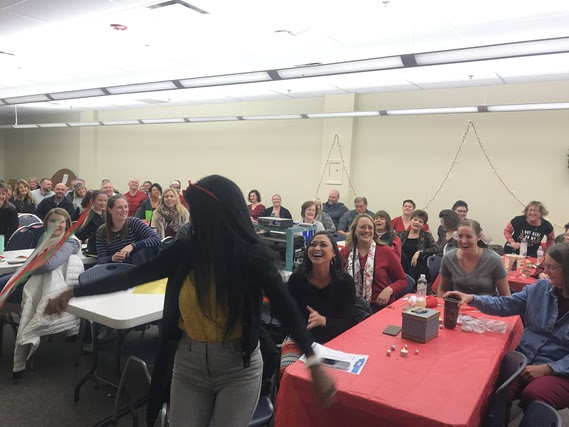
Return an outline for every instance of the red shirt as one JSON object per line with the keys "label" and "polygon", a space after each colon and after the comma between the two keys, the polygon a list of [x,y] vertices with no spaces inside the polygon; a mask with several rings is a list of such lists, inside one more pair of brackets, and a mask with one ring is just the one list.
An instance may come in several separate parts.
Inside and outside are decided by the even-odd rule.
{"label": "red shirt", "polygon": [[[397,233],[411,229],[410,228],[410,226],[405,229],[403,220],[402,216],[398,216],[400,217],[393,218],[391,223],[393,230]],[[422,228],[422,230],[429,232],[430,232],[429,226],[426,222]]]}
{"label": "red shirt", "polygon": [[136,194],[133,197],[128,191],[124,196],[128,203],[129,209],[128,217],[134,217],[136,212],[143,202],[149,198],[143,191],[138,190]]}
{"label": "red shirt", "polygon": [[[393,249],[386,245],[377,245],[374,261],[374,275],[372,285],[372,291],[371,302],[375,303],[380,292],[389,285],[393,290],[393,295],[404,289],[407,285],[407,277],[404,271],[400,260]],[[347,267],[348,252],[344,246],[339,250]],[[393,296],[389,299],[389,304],[396,300]],[[352,272],[346,270],[348,274],[352,275]],[[365,263],[365,259],[359,262]]]}

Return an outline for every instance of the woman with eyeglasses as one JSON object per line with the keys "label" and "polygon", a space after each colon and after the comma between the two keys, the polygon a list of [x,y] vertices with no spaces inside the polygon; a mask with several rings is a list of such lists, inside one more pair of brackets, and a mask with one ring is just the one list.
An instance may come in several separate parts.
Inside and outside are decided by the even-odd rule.
{"label": "woman with eyeglasses", "polygon": [[394,295],[403,290],[407,284],[407,279],[399,259],[392,249],[379,239],[374,222],[371,216],[367,214],[360,214],[353,221],[349,231],[345,247],[340,250],[344,260],[347,273],[354,278],[356,289],[356,297],[363,297],[370,305],[372,311],[376,312],[396,300]]}
{"label": "woman with eyeglasses", "polygon": [[559,410],[569,407],[569,255],[569,244],[561,243],[550,247],[545,256],[545,272],[550,279],[539,280],[534,284],[526,286],[521,291],[509,296],[498,297],[473,295],[455,291],[447,292],[444,296],[453,296],[461,299],[461,304],[468,304],[487,314],[501,316],[524,315],[525,328],[518,346],[516,350],[524,354],[528,360],[528,364],[517,379],[512,384],[508,397],[508,401],[520,399],[519,405],[524,409],[532,401],[542,401]]}
{"label": "woman with eyeglasses", "polygon": [[552,224],[543,218],[548,215],[548,211],[542,203],[538,201],[532,201],[526,205],[523,211],[523,215],[514,217],[508,224],[504,230],[504,235],[507,241],[504,247],[505,253],[519,253],[521,243],[524,238],[527,242],[527,256],[532,257],[537,257],[537,251],[544,237],[546,237],[546,249],[554,244],[555,236]]}
{"label": "woman with eyeglasses", "polygon": [[50,303],[47,312],[62,312],[70,298],[123,290],[151,281],[168,277],[161,330],[161,345],[153,373],[150,402],[148,406],[147,423],[152,426],[170,389],[170,425],[175,426],[208,426],[213,415],[217,426],[247,426],[255,409],[260,391],[263,365],[259,348],[260,317],[263,294],[267,296],[276,315],[287,327],[307,357],[306,365],[310,370],[316,395],[320,402],[329,403],[335,392],[334,383],[322,368],[311,347],[312,342],[298,309],[287,290],[277,269],[275,257],[269,247],[265,245],[255,231],[241,191],[236,184],[224,177],[213,175],[202,179],[196,184],[191,184],[185,195],[190,208],[191,234],[166,248],[154,259],[126,273],[64,293]]}

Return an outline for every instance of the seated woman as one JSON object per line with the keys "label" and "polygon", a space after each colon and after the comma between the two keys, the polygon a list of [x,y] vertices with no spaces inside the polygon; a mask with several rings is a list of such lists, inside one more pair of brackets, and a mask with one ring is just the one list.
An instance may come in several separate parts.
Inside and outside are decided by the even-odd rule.
{"label": "seated woman", "polygon": [[401,257],[401,241],[399,237],[393,230],[390,216],[387,212],[383,210],[378,210],[375,214],[374,218],[375,228],[380,240],[392,248],[400,260]]}
{"label": "seated woman", "polygon": [[157,234],[148,226],[139,219],[134,217],[128,217],[128,204],[122,195],[117,195],[112,197],[108,200],[107,207],[105,211],[105,223],[99,229],[97,233],[97,250],[98,258],[97,263],[102,264],[116,262],[125,262],[130,264],[139,265],[151,258],[158,253],[159,248],[161,241]]}
{"label": "seated woman", "polygon": [[156,228],[156,232],[161,240],[167,237],[175,237],[181,226],[189,221],[189,213],[187,209],[181,205],[177,190],[170,188],[165,190],[159,204],[152,217],[151,226]]}
{"label": "seated woman", "polygon": [[266,217],[287,218],[292,219],[292,215],[291,215],[290,211],[282,206],[282,200],[280,195],[276,194],[272,196],[272,206],[264,210],[260,216],[262,217]]}
{"label": "seated woman", "polygon": [[[351,276],[343,271],[341,257],[337,244],[331,235],[324,230],[315,234],[309,242],[304,252],[304,260],[300,267],[290,277],[288,283],[288,289],[299,308],[315,342],[324,344],[342,333],[351,327],[354,306],[355,292],[354,282]],[[281,363],[281,375],[285,368],[296,361],[303,354],[300,349],[290,338],[283,341]]]}
{"label": "seated woman", "polygon": [[75,217],[78,218],[81,213],[82,213],[84,209],[82,205],[83,197],[84,199],[87,189],[83,183],[79,182],[74,186],[71,198],[73,205],[75,209]]}
{"label": "seated woman", "polygon": [[447,250],[457,247],[456,233],[460,222],[460,217],[453,211],[449,209],[440,210],[439,216],[443,233],[439,237],[437,243],[439,251],[435,254],[442,257]]}
{"label": "seated woman", "polygon": [[16,208],[12,204],[8,202],[7,189],[6,184],[0,182],[0,235],[4,236],[3,250],[7,245],[9,240],[12,235],[17,229],[19,224],[18,214]]}
{"label": "seated woman", "polygon": [[[410,199],[403,200],[402,211],[402,215],[393,219],[392,222],[392,227],[395,232],[398,233],[411,229],[411,214],[416,210],[416,205],[414,201]],[[429,227],[426,221],[425,222],[422,229],[425,231],[430,232]]]}
{"label": "seated woman", "polygon": [[252,189],[248,195],[248,199],[250,203],[247,207],[253,222],[256,223],[258,219],[261,215],[265,209],[264,205],[260,203],[261,201],[261,196],[258,190]]}
{"label": "seated woman", "polygon": [[424,230],[424,225],[428,220],[428,214],[422,210],[415,210],[411,215],[411,229],[398,233],[402,243],[402,255],[401,260],[404,271],[416,281],[421,273],[426,272],[426,260],[429,256],[434,254],[438,251],[438,247],[431,233]]}
{"label": "seated woman", "polygon": [[18,213],[25,213],[34,214],[36,208],[34,199],[31,195],[30,187],[27,181],[20,179],[16,185],[16,190],[13,194],[9,201],[13,204],[16,209]]}
{"label": "seated woman", "polygon": [[[39,347],[41,336],[67,331],[69,336],[77,335],[79,331],[79,324],[76,317],[66,313],[62,316],[44,317],[43,312],[50,297],[77,285],[79,275],[83,270],[83,264],[80,258],[75,255],[79,252],[80,244],[76,237],[69,236],[63,244],[45,263],[35,270],[25,284],[20,286],[9,296],[7,301],[15,303],[22,302],[22,311],[15,344],[13,372],[13,379],[23,378],[26,362]],[[71,219],[67,211],[61,208],[51,209],[43,220],[46,231],[38,247],[45,247],[45,251],[58,244],[71,226]],[[0,289],[1,291],[12,275],[0,278]]]}
{"label": "seated woman", "polygon": [[504,230],[504,235],[507,241],[504,247],[505,253],[515,253],[519,255],[520,243],[524,237],[527,241],[527,256],[532,257],[537,257],[537,250],[544,236],[547,236],[546,248],[554,244],[555,237],[553,227],[550,222],[542,218],[548,215],[548,211],[540,201],[532,201],[526,205],[522,215],[514,218],[510,221]]}
{"label": "seated woman", "polygon": [[87,200],[90,200],[90,209],[87,217],[82,227],[76,231],[75,236],[84,243],[88,243],[84,254],[95,256],[97,255],[97,232],[100,226],[104,224],[104,213],[107,205],[108,195],[101,190],[94,190],[86,193],[83,202],[83,208],[85,209],[88,205]]}
{"label": "seated woman", "polygon": [[39,188],[38,181],[39,180],[35,177],[31,177],[26,181],[29,183],[30,191],[31,191],[35,190]]}
{"label": "seated woman", "polygon": [[509,296],[496,297],[488,296],[477,296],[459,292],[447,292],[444,296],[454,296],[460,298],[462,303],[466,303],[487,314],[501,316],[524,315],[525,328],[518,346],[516,350],[524,354],[528,360],[528,364],[517,379],[512,384],[508,397],[509,402],[520,398],[520,405],[523,409],[531,402],[536,400],[544,402],[559,410],[569,407],[569,323],[569,243],[560,243],[550,248],[545,255],[545,270],[549,277],[549,280],[539,280],[533,285],[524,287],[522,291]]}
{"label": "seated woman", "polygon": [[437,292],[438,296],[441,296],[450,289],[450,283],[454,284],[454,290],[462,292],[480,295],[510,295],[510,290],[507,278],[507,273],[500,257],[497,253],[485,248],[481,240],[482,231],[479,223],[471,218],[460,222],[458,230],[458,249],[449,251],[443,256],[440,273],[440,282]]}
{"label": "seated woman", "polygon": [[323,212],[323,208],[321,200],[319,198],[315,198],[314,201],[316,209],[316,220],[322,223],[326,231],[330,233],[336,233],[336,228],[330,216],[325,212]]}
{"label": "seated woman", "polygon": [[348,234],[345,247],[340,252],[345,262],[346,271],[354,278],[356,289],[356,297],[362,296],[370,305],[373,312],[378,311],[395,300],[394,295],[405,288],[407,284],[407,279],[400,262],[394,251],[383,242],[379,240],[372,218],[366,214],[360,214],[353,221]]}
{"label": "seated woman", "polygon": [[145,219],[150,223],[153,212],[158,207],[162,193],[162,187],[157,183],[153,183],[150,188],[150,194],[148,199],[142,202],[142,203],[138,210],[136,211],[135,216],[140,219]]}
{"label": "seated woman", "polygon": [[302,223],[316,225],[316,232],[325,231],[323,224],[319,221],[316,220],[316,204],[312,201],[307,201],[302,204],[301,209],[301,213]]}

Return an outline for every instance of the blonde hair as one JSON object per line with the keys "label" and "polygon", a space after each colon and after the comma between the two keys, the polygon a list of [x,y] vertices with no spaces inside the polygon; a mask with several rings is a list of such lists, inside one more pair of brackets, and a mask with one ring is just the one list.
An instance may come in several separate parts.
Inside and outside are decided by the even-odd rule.
{"label": "blonde hair", "polygon": [[[22,179],[19,179],[15,187],[15,191],[13,191],[12,197],[16,200],[26,201],[31,204],[35,204],[35,201],[31,195],[31,189],[29,184],[26,180]],[[28,190],[27,195],[22,198],[20,197],[19,190],[20,185],[24,185]]]}
{"label": "blonde hair", "polygon": [[364,213],[365,214],[359,214],[353,221],[348,232],[346,243],[346,249],[349,251],[356,248],[357,244],[356,230],[359,222],[362,218],[366,218],[370,220],[372,224],[373,228],[373,241],[375,241],[377,245],[386,245],[386,242],[381,241],[375,227],[375,223],[372,217],[368,214]]}
{"label": "blonde hair", "polygon": [[176,189],[170,187],[163,191],[160,199],[159,204],[157,208],[158,214],[164,205],[164,198],[166,194],[170,192],[174,193],[175,199],[175,205],[174,207],[178,214],[180,218],[189,218],[189,213],[187,209],[181,204],[179,193]]}

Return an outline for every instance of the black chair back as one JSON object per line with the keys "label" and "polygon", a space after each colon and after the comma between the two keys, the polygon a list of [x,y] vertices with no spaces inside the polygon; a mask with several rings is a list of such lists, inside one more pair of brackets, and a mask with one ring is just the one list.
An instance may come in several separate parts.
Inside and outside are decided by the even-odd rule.
{"label": "black chair back", "polygon": [[33,238],[33,234],[28,225],[16,230],[9,239],[6,247],[6,251],[30,249],[32,244]]}
{"label": "black chair back", "polygon": [[35,249],[38,245],[39,241],[44,233],[45,233],[45,228],[42,222],[37,222],[39,223],[34,223],[29,225],[28,227],[32,232],[33,237],[32,239],[31,248]]}
{"label": "black chair back", "polygon": [[533,401],[526,408],[522,419],[518,427],[534,427],[538,426],[543,427],[562,427],[562,419],[558,411],[551,406],[543,402],[537,401]]}
{"label": "black chair back", "polygon": [[80,287],[85,286],[93,282],[105,279],[129,270],[135,268],[135,265],[123,263],[110,263],[104,264],[96,265],[80,274],[78,279]]}
{"label": "black chair back", "polygon": [[511,351],[506,353],[502,361],[497,384],[497,388],[492,397],[483,423],[483,427],[502,427],[508,424],[509,413],[506,398],[512,382],[518,377],[527,364],[527,359],[522,353],[515,351]]}
{"label": "black chair back", "polygon": [[41,219],[35,215],[27,213],[21,213],[23,214],[18,214],[19,224],[20,227],[30,225],[39,222],[41,223]]}

